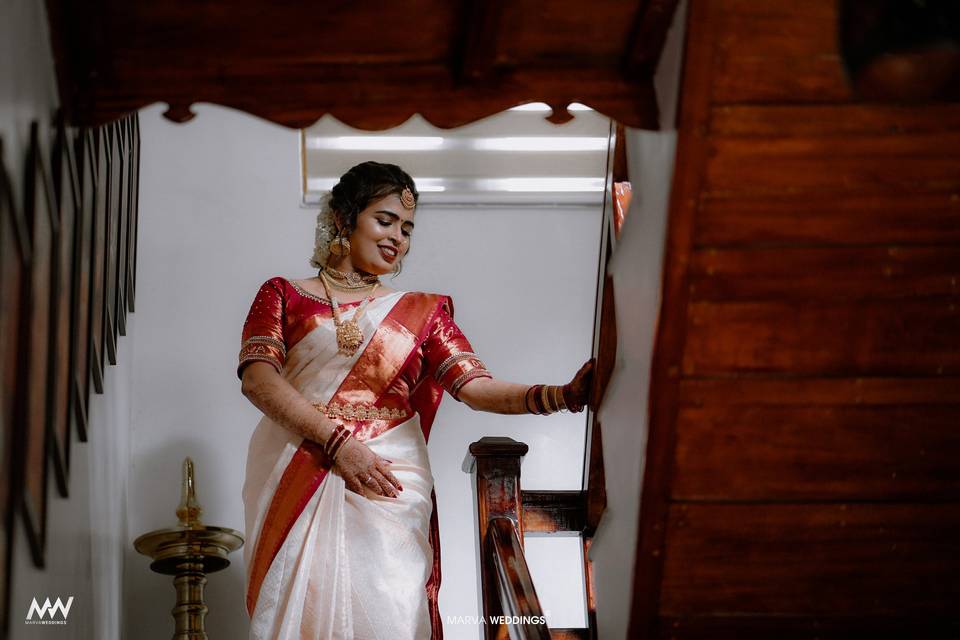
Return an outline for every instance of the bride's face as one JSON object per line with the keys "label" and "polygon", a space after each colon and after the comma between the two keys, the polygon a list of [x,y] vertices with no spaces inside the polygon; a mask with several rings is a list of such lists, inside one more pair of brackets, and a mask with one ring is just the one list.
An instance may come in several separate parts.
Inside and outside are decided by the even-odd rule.
{"label": "bride's face", "polygon": [[414,210],[409,210],[404,207],[398,195],[391,194],[373,202],[358,214],[355,228],[349,237],[351,245],[350,259],[353,267],[372,274],[382,275],[393,271],[398,261],[402,259],[408,251],[414,226]]}

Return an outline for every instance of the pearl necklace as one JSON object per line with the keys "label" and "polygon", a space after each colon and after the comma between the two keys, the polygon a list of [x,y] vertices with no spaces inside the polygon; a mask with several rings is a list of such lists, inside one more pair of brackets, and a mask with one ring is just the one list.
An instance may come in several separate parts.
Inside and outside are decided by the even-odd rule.
{"label": "pearl necklace", "polygon": [[351,320],[342,320],[338,302],[331,292],[325,275],[322,271],[319,275],[327,296],[331,301],[338,348],[338,352],[348,356],[354,355],[365,340],[359,324],[368,304],[374,299],[373,292],[379,287],[379,282],[374,283],[370,295],[360,304]]}

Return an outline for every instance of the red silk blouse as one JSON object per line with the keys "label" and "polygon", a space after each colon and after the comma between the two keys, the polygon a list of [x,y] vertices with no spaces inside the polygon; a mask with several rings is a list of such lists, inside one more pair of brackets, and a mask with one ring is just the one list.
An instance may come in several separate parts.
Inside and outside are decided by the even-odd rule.
{"label": "red silk blouse", "polygon": [[[321,323],[332,318],[332,309],[328,301],[312,294],[283,277],[273,277],[261,286],[252,304],[243,328],[241,348],[237,373],[241,379],[244,366],[255,361],[269,362],[281,373],[285,364],[287,351]],[[479,377],[492,377],[454,320],[452,300],[446,296],[446,301],[434,318],[424,338],[417,346],[417,352],[409,361],[385,394],[395,397],[388,405],[407,405],[410,394],[425,376],[431,375],[456,399],[461,388],[469,381]],[[357,303],[341,303],[341,308],[349,308]]]}

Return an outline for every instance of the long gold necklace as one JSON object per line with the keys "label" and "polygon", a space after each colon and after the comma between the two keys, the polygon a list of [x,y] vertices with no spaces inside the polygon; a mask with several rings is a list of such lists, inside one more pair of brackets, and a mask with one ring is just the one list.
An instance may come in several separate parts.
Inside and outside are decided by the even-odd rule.
{"label": "long gold necklace", "polygon": [[329,283],[335,287],[344,290],[357,290],[370,288],[379,283],[379,276],[372,274],[362,276],[355,271],[347,272],[340,271],[328,266],[324,266],[320,272],[320,275],[326,275],[329,279]]}
{"label": "long gold necklace", "polygon": [[351,319],[344,321],[341,316],[338,300],[332,294],[326,279],[321,271],[321,279],[327,296],[330,300],[333,312],[334,323],[336,327],[336,336],[338,347],[338,352],[348,356],[354,355],[364,341],[363,333],[359,325],[367,306],[374,298],[373,293],[380,284],[375,282],[370,293],[357,309],[354,315]]}

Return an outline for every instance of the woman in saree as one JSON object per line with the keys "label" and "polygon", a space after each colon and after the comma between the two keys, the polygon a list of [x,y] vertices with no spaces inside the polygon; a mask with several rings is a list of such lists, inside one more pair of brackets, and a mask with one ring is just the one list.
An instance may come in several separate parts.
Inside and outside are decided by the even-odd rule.
{"label": "woman in saree", "polygon": [[381,285],[379,276],[397,271],[410,246],[418,195],[411,176],[395,165],[367,161],[349,170],[333,189],[318,219],[313,265],[320,270],[317,277],[298,281],[275,277],[262,284],[244,324],[238,372],[244,395],[264,413],[250,440],[243,493],[246,533],[246,606],[251,619],[251,640],[331,639],[440,639],[443,632],[437,602],[440,579],[440,547],[435,493],[426,444],[443,391],[475,410],[509,414],[579,411],[585,405],[593,363],[588,361],[567,385],[526,385],[499,380],[490,373],[453,320],[453,300],[441,294],[397,291]]}

